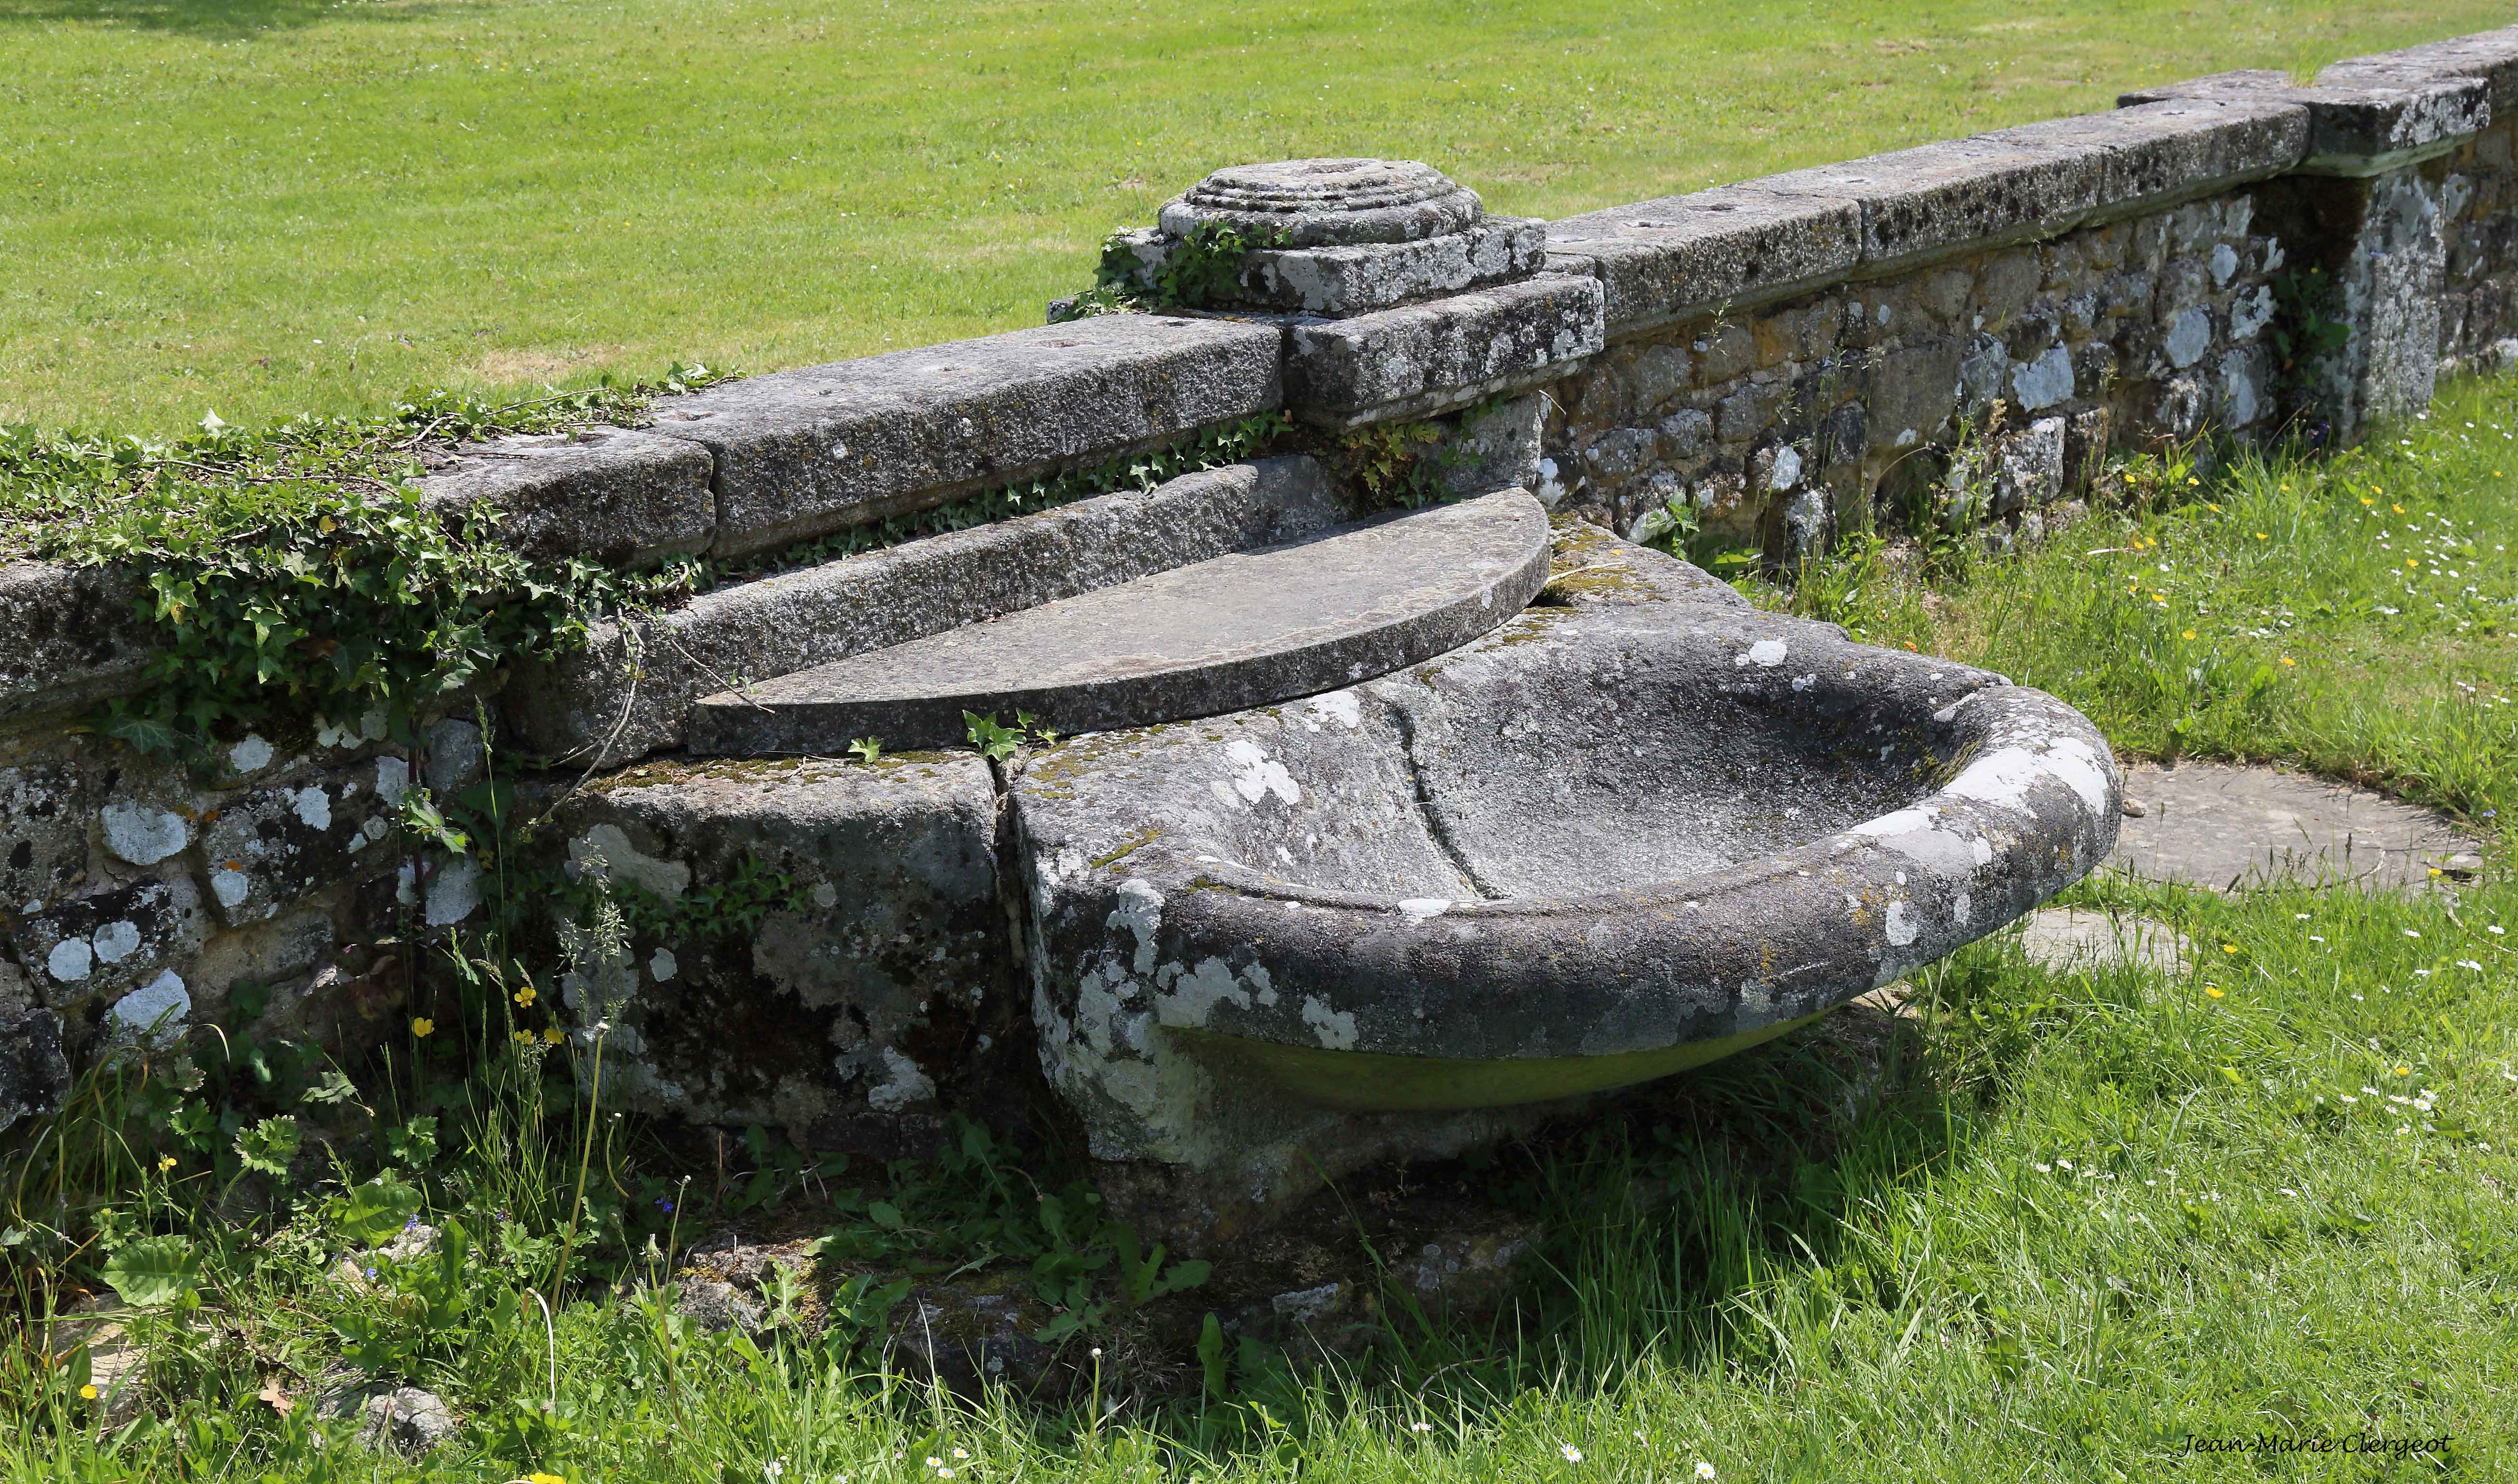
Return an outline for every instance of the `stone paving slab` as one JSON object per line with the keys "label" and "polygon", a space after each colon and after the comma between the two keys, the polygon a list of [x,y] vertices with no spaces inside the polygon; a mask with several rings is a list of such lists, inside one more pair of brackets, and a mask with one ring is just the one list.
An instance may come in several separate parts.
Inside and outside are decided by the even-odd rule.
{"label": "stone paving slab", "polygon": [[1509,491],[1348,528],[1311,541],[1212,559],[705,698],[690,717],[690,746],[697,752],[721,755],[837,754],[855,737],[875,736],[893,749],[951,745],[964,740],[964,713],[1035,716],[1041,725],[1071,734],[1238,711],[1348,685],[1453,649],[1493,630],[1527,605],[1548,574],[1547,515],[1526,492]]}
{"label": "stone paving slab", "polygon": [[2143,813],[2124,820],[2109,866],[2152,881],[2185,881],[2219,892],[2290,881],[2314,884],[2350,882],[2374,890],[2429,886],[2434,868],[2464,875],[2481,866],[2481,846],[2434,812],[2356,788],[2282,770],[2188,762],[2171,768],[2137,763],[2126,767],[2125,796]]}
{"label": "stone paving slab", "polygon": [[2039,909],[2024,920],[2021,948],[2032,961],[2055,973],[2131,965],[2168,975],[2182,974],[2192,960],[2192,942],[2169,926],[2150,919],[2081,908],[2049,908]]}

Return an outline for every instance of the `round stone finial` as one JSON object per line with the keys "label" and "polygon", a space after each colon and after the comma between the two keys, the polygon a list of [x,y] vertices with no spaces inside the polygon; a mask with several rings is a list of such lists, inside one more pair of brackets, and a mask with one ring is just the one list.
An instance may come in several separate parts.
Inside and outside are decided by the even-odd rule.
{"label": "round stone finial", "polygon": [[1164,234],[1181,239],[1200,224],[1217,223],[1275,236],[1279,245],[1295,247],[1407,242],[1459,232],[1479,221],[1483,210],[1478,196],[1421,161],[1360,158],[1317,158],[1229,167],[1215,172],[1162,208],[1157,219]]}

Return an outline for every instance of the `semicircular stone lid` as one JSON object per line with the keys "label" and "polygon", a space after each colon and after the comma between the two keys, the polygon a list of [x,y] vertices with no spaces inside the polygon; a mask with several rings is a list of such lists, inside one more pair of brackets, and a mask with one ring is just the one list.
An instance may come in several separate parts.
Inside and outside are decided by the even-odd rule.
{"label": "semicircular stone lid", "polygon": [[1482,218],[1480,197],[1433,167],[1420,161],[1361,158],[1314,158],[1228,167],[1218,170],[1161,208],[1157,221],[1165,235],[1184,239],[1200,225],[1217,224],[1277,236],[1272,245],[1308,246],[1405,242],[1460,232]]}

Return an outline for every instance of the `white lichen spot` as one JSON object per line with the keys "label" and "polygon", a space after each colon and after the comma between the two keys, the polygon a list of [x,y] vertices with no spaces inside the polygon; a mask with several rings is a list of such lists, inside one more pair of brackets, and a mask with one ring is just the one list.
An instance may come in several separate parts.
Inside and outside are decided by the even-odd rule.
{"label": "white lichen spot", "polygon": [[1242,738],[1228,745],[1225,754],[1236,769],[1232,784],[1237,794],[1247,804],[1256,805],[1265,796],[1273,794],[1288,805],[1300,803],[1300,787],[1282,764],[1267,757],[1256,744]]}
{"label": "white lichen spot", "polygon": [[424,918],[429,927],[451,926],[467,918],[480,904],[480,871],[468,856],[456,856],[442,864],[428,884],[425,899]]}
{"label": "white lichen spot", "polygon": [[1777,448],[1768,480],[1768,488],[1774,492],[1788,491],[1799,484],[1804,464],[1801,456],[1793,447]]}
{"label": "white lichen spot", "polygon": [[1921,926],[1920,918],[1910,911],[1907,901],[1891,901],[1888,908],[1884,925],[1886,939],[1893,946],[1904,946],[1913,943],[1919,935]]}
{"label": "white lichen spot", "polygon": [[1332,692],[1314,698],[1307,706],[1308,713],[1324,720],[1333,720],[1349,729],[1355,729],[1361,726],[1361,710],[1358,698],[1352,691],[1341,690]]}
{"label": "white lichen spot", "polygon": [[223,907],[233,909],[242,904],[251,894],[251,880],[240,871],[223,865],[211,873],[211,885],[214,896]]}
{"label": "white lichen spot", "polygon": [[1743,654],[1734,657],[1735,667],[1745,668],[1753,664],[1766,669],[1781,666],[1789,653],[1786,641],[1771,638],[1755,641]]}
{"label": "white lichen spot", "polygon": [[933,1082],[917,1064],[895,1048],[886,1047],[881,1050],[887,1075],[885,1081],[868,1091],[867,1100],[870,1107],[883,1112],[899,1112],[915,1104],[932,1099],[935,1091]]}
{"label": "white lichen spot", "polygon": [[117,1001],[109,1012],[118,1034],[147,1037],[152,1045],[169,1045],[180,1035],[193,1004],[184,980],[170,969]]}
{"label": "white lichen spot", "polygon": [[1954,922],[1958,927],[1966,927],[1969,923],[1972,910],[1972,903],[1970,894],[1962,893],[1955,897],[1952,906]]}
{"label": "white lichen spot", "polygon": [[375,759],[375,787],[380,798],[387,806],[399,806],[409,789],[411,772],[408,761],[400,757],[387,755]]}
{"label": "white lichen spot", "polygon": [[93,935],[92,943],[96,959],[106,963],[116,963],[138,949],[141,941],[141,933],[136,923],[129,920],[117,920],[101,926]]}
{"label": "white lichen spot", "polygon": [[232,771],[238,774],[250,773],[267,765],[275,757],[275,749],[269,741],[257,734],[249,734],[229,749],[229,760]]}
{"label": "white lichen spot", "polygon": [[1797,692],[1804,692],[1810,689],[1815,683],[1816,676],[1814,672],[1803,676],[1793,678],[1791,682],[1792,689]]}
{"label": "white lichen spot", "polygon": [[838,901],[838,892],[834,885],[826,882],[815,885],[811,895],[811,898],[816,907],[827,910],[835,907]]}
{"label": "white lichen spot", "polygon": [[47,956],[47,971],[57,982],[73,982],[84,980],[93,969],[94,955],[90,943],[82,938],[67,938],[54,945]]}
{"label": "white lichen spot", "polygon": [[1421,922],[1440,915],[1449,910],[1454,902],[1445,898],[1413,898],[1399,900],[1396,908],[1410,921]]}
{"label": "white lichen spot", "polygon": [[1994,852],[1990,840],[1978,835],[1972,843],[1972,852],[1975,865],[1981,867],[1991,862]]}
{"label": "white lichen spot", "polygon": [[581,874],[599,863],[601,873],[616,873],[670,900],[681,896],[689,886],[693,875],[687,863],[648,855],[637,850],[619,826],[605,822],[592,827],[570,843],[569,865],[573,874]]}
{"label": "white lichen spot", "polygon": [[328,829],[331,822],[330,799],[321,786],[311,786],[295,793],[291,799],[293,811],[302,822],[311,828],[319,830]]}
{"label": "white lichen spot", "polygon": [[1248,1009],[1250,995],[1222,958],[1210,955],[1191,970],[1180,973],[1170,985],[1170,992],[1159,1007],[1164,1025],[1195,1027],[1206,1026],[1217,1003],[1230,1002],[1237,1008]]}
{"label": "white lichen spot", "polygon": [[1129,932],[1137,939],[1131,967],[1138,975],[1150,975],[1153,971],[1164,897],[1149,881],[1141,877],[1132,877],[1123,882],[1117,890],[1117,904],[1106,921],[1106,927]]}
{"label": "white lichen spot", "polygon": [[648,966],[651,978],[658,983],[669,982],[676,976],[678,971],[677,957],[670,947],[660,946],[651,957]]}
{"label": "white lichen spot", "polygon": [[1315,1030],[1323,1048],[1334,1050],[1352,1050],[1357,1042],[1357,1029],[1353,1014],[1334,1010],[1316,996],[1307,996],[1301,1008],[1302,1020]]}
{"label": "white lichen spot", "polygon": [[152,865],[182,851],[190,842],[190,824],[178,813],[145,805],[121,803],[109,805],[100,813],[106,848],[117,858],[134,865]]}

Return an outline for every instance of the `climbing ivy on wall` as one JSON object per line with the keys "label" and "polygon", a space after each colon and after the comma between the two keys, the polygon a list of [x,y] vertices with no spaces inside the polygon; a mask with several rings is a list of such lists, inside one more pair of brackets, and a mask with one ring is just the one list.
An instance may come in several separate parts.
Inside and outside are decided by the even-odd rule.
{"label": "climbing ivy on wall", "polygon": [[627,576],[584,560],[533,561],[499,540],[497,513],[484,505],[448,519],[426,506],[419,489],[423,451],[490,435],[602,422],[630,423],[654,396],[723,379],[706,367],[675,367],[663,381],[491,405],[439,392],[410,398],[382,417],[298,419],[255,433],[206,417],[198,433],[168,442],[0,427],[0,555],[120,567],[141,583],[137,605],[158,640],[136,695],[109,702],[95,725],[148,752],[195,752],[242,727],[291,723],[350,725],[377,711],[402,734],[416,710],[512,657],[551,654],[575,645],[601,611],[687,587],[688,568]]}

